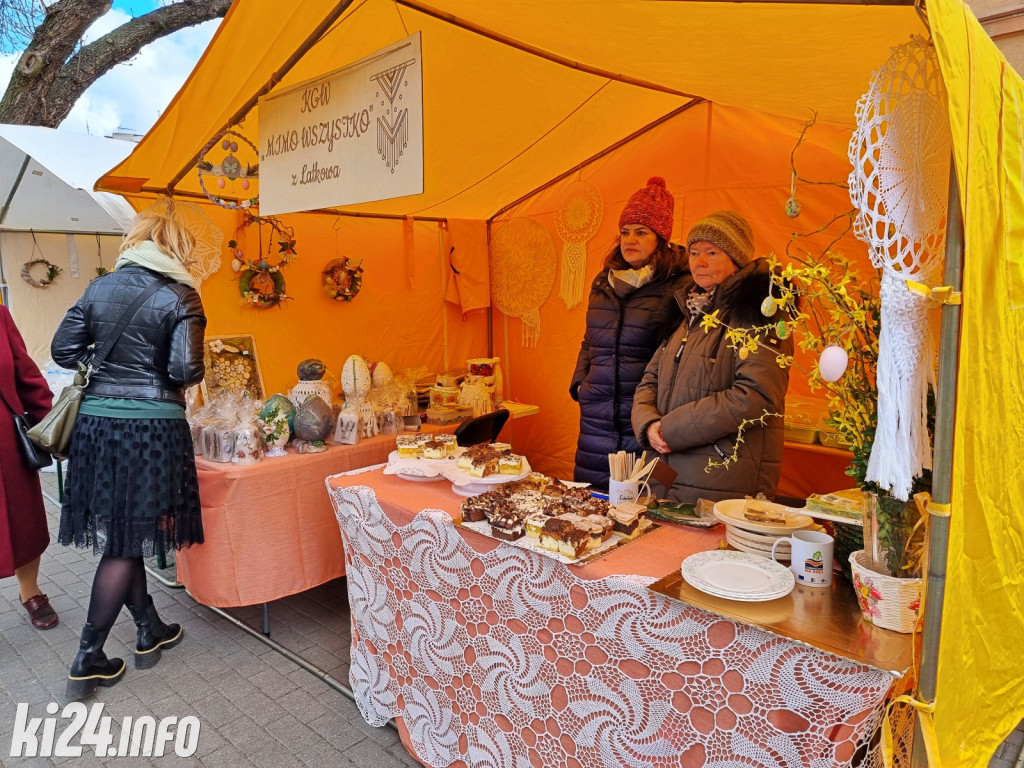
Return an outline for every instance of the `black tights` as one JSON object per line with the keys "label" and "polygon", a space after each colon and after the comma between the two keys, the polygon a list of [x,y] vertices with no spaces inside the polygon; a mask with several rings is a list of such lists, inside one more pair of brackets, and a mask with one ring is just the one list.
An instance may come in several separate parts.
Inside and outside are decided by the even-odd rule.
{"label": "black tights", "polygon": [[87,617],[88,623],[98,631],[103,632],[110,630],[124,605],[143,607],[147,604],[147,583],[143,560],[141,557],[123,558],[102,556],[94,577]]}

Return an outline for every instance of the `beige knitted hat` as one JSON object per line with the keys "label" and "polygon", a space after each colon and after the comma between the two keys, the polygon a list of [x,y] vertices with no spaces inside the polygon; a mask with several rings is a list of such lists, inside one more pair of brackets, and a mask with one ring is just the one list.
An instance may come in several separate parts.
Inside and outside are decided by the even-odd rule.
{"label": "beige knitted hat", "polygon": [[733,211],[724,210],[713,213],[698,221],[689,232],[687,239],[687,249],[695,242],[710,242],[722,248],[736,265],[741,268],[752,261],[754,253],[753,235],[750,225],[741,215]]}

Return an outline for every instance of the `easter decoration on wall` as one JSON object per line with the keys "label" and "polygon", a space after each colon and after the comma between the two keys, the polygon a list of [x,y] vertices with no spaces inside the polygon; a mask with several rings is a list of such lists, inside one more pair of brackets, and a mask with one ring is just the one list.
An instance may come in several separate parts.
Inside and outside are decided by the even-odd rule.
{"label": "easter decoration on wall", "polygon": [[363,272],[362,262],[355,262],[347,258],[333,259],[327,263],[321,273],[324,293],[330,298],[340,302],[351,302],[362,288]]}
{"label": "easter decoration on wall", "polygon": [[[253,183],[258,179],[259,159],[259,149],[246,137],[234,130],[225,130],[215,136],[201,151],[197,165],[199,184],[206,197],[219,206],[228,209],[247,209],[258,204],[258,194]],[[219,144],[219,149],[227,152],[218,163],[208,156]],[[234,198],[228,196],[228,186],[234,194]],[[212,180],[210,190],[207,185],[208,178]],[[244,160],[237,155],[241,148]]]}
{"label": "easter decoration on wall", "polygon": [[[246,260],[244,252],[239,248],[236,240],[229,241],[228,246],[232,254],[232,268],[239,273],[239,288],[242,298],[241,305],[259,308],[272,307],[292,298],[286,292],[286,286],[282,268],[297,259],[294,230],[275,217],[260,217],[247,210],[243,212],[244,219],[239,229],[255,224],[259,235],[258,253],[254,259]],[[266,254],[263,253],[264,225],[270,229]],[[275,243],[278,249],[274,253]]]}

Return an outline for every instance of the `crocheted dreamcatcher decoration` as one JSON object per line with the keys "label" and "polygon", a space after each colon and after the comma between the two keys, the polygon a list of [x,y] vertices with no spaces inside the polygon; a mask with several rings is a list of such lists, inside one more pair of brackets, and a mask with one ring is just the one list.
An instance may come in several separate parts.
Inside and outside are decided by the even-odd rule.
{"label": "crocheted dreamcatcher decoration", "polygon": [[[205,195],[217,205],[229,209],[245,209],[258,204],[258,195],[253,188],[253,182],[258,178],[259,158],[259,149],[247,138],[234,130],[225,130],[213,137],[201,151],[197,165],[197,174],[200,187]],[[221,150],[227,153],[217,164],[206,156],[219,142]],[[223,196],[227,194],[229,183],[232,191],[238,199],[234,201]],[[214,179],[211,185],[217,188],[213,191],[207,188],[207,179]],[[241,160],[235,153],[239,153],[240,147],[245,148]]]}
{"label": "crocheted dreamcatcher decoration", "polygon": [[853,168],[849,181],[851,199],[858,213],[853,226],[856,236],[868,244],[872,263],[881,270],[881,322],[877,376],[878,424],[865,477],[903,500],[909,497],[913,479],[930,466],[931,448],[927,428],[927,398],[929,385],[935,383],[933,344],[927,321],[928,300],[907,290],[906,280],[934,284],[942,270],[951,146],[946,107],[946,96],[933,46],[917,36],[895,49],[885,64],[876,72],[867,92],[859,100],[856,111],[857,126],[848,148]]}
{"label": "crocheted dreamcatcher decoration", "polygon": [[550,295],[554,285],[557,266],[557,257],[555,243],[548,230],[536,221],[528,218],[515,218],[510,221],[493,236],[490,245],[490,282],[494,306],[506,315],[521,318],[523,323],[523,342],[525,346],[535,346],[539,338],[540,308]]}
{"label": "crocheted dreamcatcher decoration", "polygon": [[221,229],[209,219],[198,204],[178,201],[166,196],[160,196],[152,205],[140,211],[139,216],[161,215],[173,218],[185,226],[195,239],[196,243],[186,268],[196,281],[197,289],[201,289],[201,283],[218,271],[221,265],[221,253],[223,248],[224,236]]}
{"label": "crocheted dreamcatcher decoration", "polygon": [[597,232],[603,218],[603,200],[600,190],[589,182],[579,180],[569,185],[555,214],[555,228],[558,235],[563,241],[560,290],[559,294],[568,309],[574,308],[581,300],[585,286],[586,244]]}

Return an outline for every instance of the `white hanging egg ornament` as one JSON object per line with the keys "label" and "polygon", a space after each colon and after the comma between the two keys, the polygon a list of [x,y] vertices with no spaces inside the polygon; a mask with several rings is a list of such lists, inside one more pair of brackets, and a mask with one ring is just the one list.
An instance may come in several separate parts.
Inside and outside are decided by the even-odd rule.
{"label": "white hanging egg ornament", "polygon": [[844,373],[848,364],[848,354],[844,348],[834,345],[830,345],[823,350],[819,359],[819,371],[822,379],[829,383],[837,381]]}
{"label": "white hanging egg ornament", "polygon": [[391,382],[394,378],[393,373],[388,365],[384,362],[380,361],[375,366],[372,373],[372,383],[374,387],[382,387]]}
{"label": "white hanging egg ornament", "polygon": [[762,302],[760,310],[763,316],[767,317],[771,317],[775,314],[776,306],[774,298],[769,294]]}
{"label": "white hanging egg ornament", "polygon": [[362,399],[367,394],[371,387],[372,381],[369,367],[364,358],[358,355],[351,355],[345,362],[342,369],[341,378],[342,389],[348,399]]}
{"label": "white hanging egg ornament", "polygon": [[238,258],[234,258],[231,262],[231,267],[234,272],[240,272],[242,266],[242,262]]}

